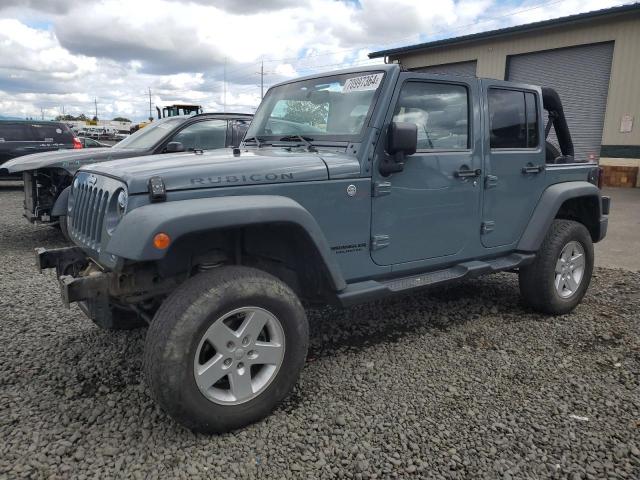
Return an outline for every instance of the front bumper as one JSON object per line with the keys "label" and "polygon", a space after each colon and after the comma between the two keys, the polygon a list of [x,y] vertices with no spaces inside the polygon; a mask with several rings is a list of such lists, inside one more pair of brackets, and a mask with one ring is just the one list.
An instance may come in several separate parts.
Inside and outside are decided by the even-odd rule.
{"label": "front bumper", "polygon": [[68,307],[73,302],[101,301],[108,302],[109,292],[116,275],[112,272],[104,272],[96,270],[95,265],[78,246],[54,249],[37,248],[35,253],[36,257],[36,266],[39,272],[48,269],[56,269],[63,303]]}

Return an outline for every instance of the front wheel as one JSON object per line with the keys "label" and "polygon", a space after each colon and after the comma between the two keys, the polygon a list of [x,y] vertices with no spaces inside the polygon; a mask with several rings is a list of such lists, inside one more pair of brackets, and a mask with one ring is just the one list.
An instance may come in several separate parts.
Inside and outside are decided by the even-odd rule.
{"label": "front wheel", "polygon": [[237,267],[224,267],[196,275],[185,282],[168,297],[156,314],[147,333],[144,364],[146,380],[154,398],[166,412],[183,425],[192,430],[205,433],[219,433],[239,428],[265,417],[293,388],[305,361],[308,342],[308,325],[305,313],[298,299],[288,286],[269,274],[255,269]]}
{"label": "front wheel", "polygon": [[553,222],[533,263],[520,269],[519,276],[519,283],[522,296],[525,302],[538,311],[554,315],[564,314],[573,310],[585,295],[592,276],[594,261],[594,256],[592,240],[588,231],[584,225],[576,221],[555,219]]}

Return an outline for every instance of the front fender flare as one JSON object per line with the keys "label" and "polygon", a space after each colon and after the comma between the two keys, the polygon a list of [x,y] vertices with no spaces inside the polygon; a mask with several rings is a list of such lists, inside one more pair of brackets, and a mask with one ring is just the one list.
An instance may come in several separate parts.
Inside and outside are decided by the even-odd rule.
{"label": "front fender flare", "polygon": [[520,240],[516,249],[523,251],[537,251],[540,247],[551,225],[563,203],[572,198],[597,196],[598,200],[599,211],[597,213],[599,219],[602,215],[601,210],[601,194],[599,189],[594,185],[585,181],[575,181],[571,182],[564,182],[552,185],[544,191]]}
{"label": "front fender flare", "polygon": [[67,215],[67,210],[68,202],[71,186],[67,186],[61,193],[56,200],[53,207],[52,206],[51,215],[53,217],[58,217]]}
{"label": "front fender flare", "polygon": [[107,253],[127,259],[139,261],[150,261],[162,259],[166,255],[166,250],[157,250],[152,244],[154,236],[160,232],[166,233],[174,242],[182,236],[186,234],[224,228],[273,223],[284,223],[295,224],[304,230],[317,249],[327,269],[331,284],[338,291],[347,287],[335,258],[320,227],[310,213],[301,205],[288,197],[267,195],[254,195],[252,196],[228,196],[149,204],[135,209],[126,214],[115,230],[105,249]]}

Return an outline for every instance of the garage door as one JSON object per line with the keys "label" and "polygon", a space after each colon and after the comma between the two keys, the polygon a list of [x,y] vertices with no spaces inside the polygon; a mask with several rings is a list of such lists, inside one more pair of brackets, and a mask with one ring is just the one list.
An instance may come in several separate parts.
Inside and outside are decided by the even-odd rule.
{"label": "garage door", "polygon": [[[578,161],[596,160],[599,158],[614,44],[612,42],[581,46],[514,56],[509,57],[508,66],[508,79],[514,81],[552,87],[558,92],[562,101],[575,149],[575,156]],[[553,132],[549,136],[550,141],[557,146],[557,141]]]}
{"label": "garage door", "polygon": [[436,65],[414,69],[412,70],[414,71],[426,73],[432,73],[456,75],[469,76],[476,76],[476,67],[477,61],[473,61],[452,63]]}

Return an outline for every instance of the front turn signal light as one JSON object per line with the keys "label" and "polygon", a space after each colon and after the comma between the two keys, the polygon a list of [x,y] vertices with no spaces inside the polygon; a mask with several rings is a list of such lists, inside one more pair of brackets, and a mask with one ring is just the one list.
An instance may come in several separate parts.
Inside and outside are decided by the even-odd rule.
{"label": "front turn signal light", "polygon": [[153,243],[154,247],[160,250],[163,250],[169,247],[171,240],[169,236],[165,233],[159,233],[155,235],[153,239]]}

